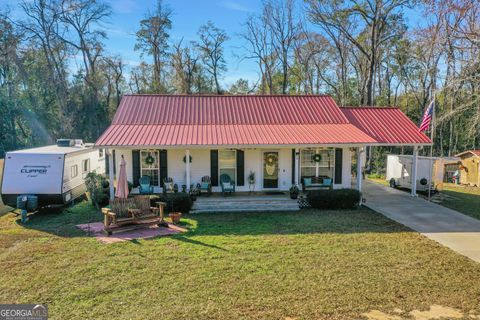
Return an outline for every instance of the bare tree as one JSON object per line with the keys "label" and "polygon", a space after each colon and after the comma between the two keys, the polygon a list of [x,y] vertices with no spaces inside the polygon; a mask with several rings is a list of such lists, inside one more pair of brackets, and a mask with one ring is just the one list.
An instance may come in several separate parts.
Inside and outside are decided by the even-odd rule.
{"label": "bare tree", "polygon": [[375,101],[374,89],[375,85],[375,78],[379,49],[394,37],[404,34],[405,30],[401,9],[414,2],[410,0],[370,0],[354,1],[347,3],[340,2],[333,0],[307,0],[310,19],[314,23],[322,26],[324,30],[329,29],[333,30],[344,35],[367,61],[365,91],[362,98],[362,104],[373,105]]}
{"label": "bare tree", "polygon": [[225,32],[225,31],[217,27],[209,20],[205,25],[201,26],[198,32],[200,40],[196,44],[202,56],[203,63],[205,64],[207,72],[211,75],[215,84],[217,94],[221,94],[222,90],[219,81],[221,74],[227,70],[224,54],[224,50],[223,45],[229,38]]}
{"label": "bare tree", "polygon": [[264,4],[263,15],[267,25],[270,29],[272,45],[275,51],[280,63],[282,78],[282,94],[286,94],[288,89],[289,65],[292,58],[295,41],[298,37],[301,30],[301,24],[299,20],[295,15],[294,0],[269,0]]}
{"label": "bare tree", "polygon": [[274,93],[273,78],[275,72],[277,59],[272,43],[266,20],[261,17],[254,16],[250,16],[245,23],[245,32],[240,35],[247,43],[246,47],[248,54],[244,57],[247,59],[252,59],[256,61],[260,72],[260,89],[262,94],[265,94],[268,88],[270,94]]}
{"label": "bare tree", "polygon": [[162,0],[158,0],[156,8],[154,12],[148,12],[146,18],[140,21],[140,29],[136,32],[137,41],[135,46],[135,50],[140,50],[144,54],[151,56],[153,60],[153,90],[158,92],[166,90],[162,80],[162,73],[165,63],[168,48],[169,32],[172,27],[171,14],[172,16],[172,10],[168,7],[164,5]]}
{"label": "bare tree", "polygon": [[199,57],[198,53],[195,47],[192,43],[186,46],[182,46],[183,39],[177,43],[173,45],[173,52],[171,55],[171,62],[173,69],[175,73],[174,78],[176,90],[181,93],[185,93],[189,94],[193,92],[195,76],[199,69],[198,67]]}

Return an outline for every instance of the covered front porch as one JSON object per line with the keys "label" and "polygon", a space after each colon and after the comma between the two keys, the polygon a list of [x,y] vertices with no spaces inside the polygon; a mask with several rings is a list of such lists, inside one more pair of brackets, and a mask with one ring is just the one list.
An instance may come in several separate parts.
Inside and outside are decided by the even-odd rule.
{"label": "covered front porch", "polygon": [[[230,147],[207,148],[195,147],[165,149],[160,146],[138,147],[134,148],[120,147],[107,149],[108,164],[107,169],[111,182],[114,183],[122,155],[127,163],[127,180],[133,184],[132,194],[140,193],[139,183],[141,178],[147,176],[152,187],[151,192],[157,194],[163,192],[165,181],[169,179],[178,187],[178,191],[187,191],[200,185],[206,176],[210,179],[213,193],[222,193],[222,179],[228,176],[234,187],[236,194],[256,192],[269,192],[276,191],[287,192],[293,184],[301,189],[304,184],[312,181],[321,182],[327,187],[336,189],[343,188],[350,188],[352,184],[352,158],[358,158],[356,172],[356,176],[361,177],[363,159],[357,155],[363,154],[364,146],[354,145],[340,145],[336,146],[318,145],[309,146],[253,147]],[[356,184],[361,190],[361,181]]]}

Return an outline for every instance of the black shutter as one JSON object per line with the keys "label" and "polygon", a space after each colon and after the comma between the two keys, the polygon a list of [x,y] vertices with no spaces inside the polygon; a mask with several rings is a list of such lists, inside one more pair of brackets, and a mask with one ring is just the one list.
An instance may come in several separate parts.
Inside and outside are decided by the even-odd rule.
{"label": "black shutter", "polygon": [[335,151],[335,176],[334,183],[337,184],[341,184],[342,182],[342,173],[343,153],[343,149],[339,148],[336,148]]}
{"label": "black shutter", "polygon": [[168,177],[167,160],[167,150],[159,150],[160,170],[160,176],[159,185],[162,186],[163,186],[164,179]]}
{"label": "black shutter", "polygon": [[292,167],[291,165],[292,171],[291,175],[292,179],[292,185],[296,184],[295,177],[295,160],[296,156],[295,149],[292,149]]}
{"label": "black shutter", "polygon": [[237,176],[236,186],[244,186],[245,175],[244,162],[244,151],[242,150],[237,150],[236,155]]}
{"label": "black shutter", "polygon": [[218,150],[211,150],[210,153],[211,163],[210,167],[211,175],[211,182],[212,186],[218,186]]}
{"label": "black shutter", "polygon": [[133,183],[134,187],[135,187],[139,186],[140,172],[140,151],[138,150],[133,150],[132,153],[132,167],[133,179]]}

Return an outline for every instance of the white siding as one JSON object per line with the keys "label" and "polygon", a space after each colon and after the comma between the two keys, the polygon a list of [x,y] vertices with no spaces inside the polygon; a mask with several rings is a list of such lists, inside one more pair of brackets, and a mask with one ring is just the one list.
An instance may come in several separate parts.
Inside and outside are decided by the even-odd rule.
{"label": "white siding", "polygon": [[[63,188],[62,192],[66,192],[84,183],[84,179],[88,173],[94,171],[99,174],[105,174],[105,158],[99,158],[99,151],[96,149],[94,149],[89,152],[67,154],[65,157],[65,161],[63,179]],[[83,172],[83,160],[90,160],[90,167],[88,172]],[[72,179],[71,175],[71,167],[75,165],[78,167],[78,175]]]}
{"label": "white siding", "polygon": [[[255,190],[259,191],[263,190],[263,151],[275,151],[279,152],[279,176],[278,189],[283,190],[287,190],[291,187],[292,173],[292,148],[270,149],[253,149],[243,149],[245,162],[244,165],[245,174],[244,181],[244,186],[237,186],[236,191],[249,191],[248,178],[250,171],[255,172],[256,179]],[[202,177],[206,175],[210,175],[210,149],[189,149],[192,159],[191,168],[191,183],[195,185],[200,182]],[[185,149],[169,149],[167,152],[167,160],[168,174],[180,188],[186,182],[186,175],[185,164],[182,159],[185,155]],[[351,153],[349,148],[343,148],[342,184],[334,185],[334,188],[351,188]],[[132,151],[129,149],[116,149],[116,172],[118,173],[122,153],[127,163],[127,180],[133,181],[132,164]],[[213,192],[221,192],[221,187],[214,187]],[[156,187],[155,192],[161,192]]]}

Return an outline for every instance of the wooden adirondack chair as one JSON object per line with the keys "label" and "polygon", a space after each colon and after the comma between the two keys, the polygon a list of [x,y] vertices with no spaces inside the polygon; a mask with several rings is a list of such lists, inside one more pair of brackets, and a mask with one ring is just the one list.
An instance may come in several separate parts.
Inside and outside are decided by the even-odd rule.
{"label": "wooden adirondack chair", "polygon": [[232,194],[234,191],[235,193],[235,182],[231,180],[230,176],[226,174],[222,174],[220,177],[220,183],[222,190],[222,195],[224,196],[227,194]]}
{"label": "wooden adirondack chair", "polygon": [[150,205],[150,196],[137,196],[134,198],[129,198],[125,199],[117,198],[110,201],[110,208],[103,208],[102,211],[104,215],[104,231],[107,235],[111,235],[115,231],[123,231],[156,224],[163,227],[165,223],[163,220],[164,210],[166,203],[160,203],[158,208],[152,207]]}
{"label": "wooden adirondack chair", "polygon": [[212,189],[211,180],[210,176],[203,176],[201,179],[200,188],[200,192],[204,191],[205,193],[206,191],[207,195],[211,195],[212,193]]}
{"label": "wooden adirondack chair", "polygon": [[178,192],[178,185],[176,184],[174,184],[173,179],[170,177],[166,177],[163,182],[163,194],[165,194],[168,192]]}

